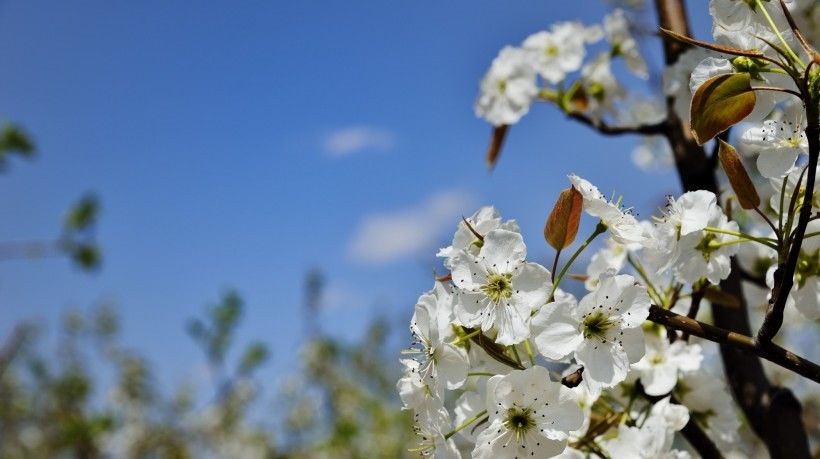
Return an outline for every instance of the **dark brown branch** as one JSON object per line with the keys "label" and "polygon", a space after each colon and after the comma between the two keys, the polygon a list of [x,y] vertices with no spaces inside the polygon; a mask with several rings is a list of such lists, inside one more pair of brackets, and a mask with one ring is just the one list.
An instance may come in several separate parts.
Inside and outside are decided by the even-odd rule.
{"label": "dark brown branch", "polygon": [[739,274],[742,279],[755,285],[762,288],[768,288],[768,285],[766,283],[765,278],[757,276],[742,268],[738,267]]}
{"label": "dark brown branch", "polygon": [[[727,344],[721,344],[720,351],[727,382],[731,388],[733,396],[754,431],[766,445],[772,457],[809,458],[808,439],[802,422],[800,404],[788,389],[771,386],[766,376],[760,359],[754,354]],[[684,191],[705,190],[719,193],[714,168],[707,159],[704,150],[693,141],[688,125],[675,116],[674,99],[670,96],[667,100],[667,119],[670,125],[667,135],[674,154],[676,166]],[[712,301],[712,309],[715,325],[748,336],[752,333],[737,263],[733,261],[731,274],[719,285],[722,291],[739,299],[740,305],[727,305],[717,301]],[[690,36],[689,25],[683,0],[654,0],[660,26],[681,35]],[[672,66],[690,45],[662,36],[665,63]]]}
{"label": "dark brown branch", "polygon": [[722,459],[723,457],[716,445],[696,422],[691,416],[689,420],[680,432],[703,459]]}
{"label": "dark brown branch", "polygon": [[665,120],[657,123],[640,125],[624,126],[612,126],[600,120],[592,118],[580,112],[568,112],[567,116],[592,128],[604,135],[613,136],[628,134],[649,135],[661,135],[666,133],[667,125]]}
{"label": "dark brown branch", "polygon": [[650,309],[648,320],[668,327],[724,345],[728,345],[756,355],[814,381],[820,383],[820,366],[808,360],[798,356],[774,344],[765,344],[759,343],[752,337],[713,326],[675,313],[654,305]]}
{"label": "dark brown branch", "polygon": [[[688,312],[687,317],[691,319],[696,319],[698,313],[700,308],[700,305],[708,287],[708,285],[704,285],[700,288],[693,290],[691,297],[690,307]],[[683,332],[680,338],[685,341],[688,341],[690,334],[687,332]]]}
{"label": "dark brown branch", "polygon": [[784,1],[780,0],[781,8],[788,22],[791,29],[803,48],[807,55],[811,57],[816,52],[813,48],[808,42],[798,27],[793,16]]}
{"label": "dark brown branch", "polygon": [[809,146],[809,161],[806,173],[805,193],[801,206],[797,225],[791,238],[791,245],[786,260],[775,270],[774,277],[775,282],[770,301],[764,321],[757,335],[757,340],[762,343],[767,343],[771,341],[782,326],[785,305],[794,283],[794,276],[807,226],[811,217],[812,197],[814,192],[816,171],[820,154],[820,110],[817,105],[817,101],[813,100],[806,104],[807,126],[805,131]]}

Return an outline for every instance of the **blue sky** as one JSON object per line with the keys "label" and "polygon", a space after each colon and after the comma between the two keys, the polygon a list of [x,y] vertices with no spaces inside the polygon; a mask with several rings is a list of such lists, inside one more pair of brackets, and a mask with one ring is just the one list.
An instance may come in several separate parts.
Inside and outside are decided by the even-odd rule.
{"label": "blue sky", "polygon": [[[103,204],[98,239],[106,255],[101,272],[90,275],[76,271],[65,258],[0,263],[0,337],[21,319],[35,319],[53,328],[61,312],[113,300],[122,315],[125,342],[149,356],[166,385],[189,380],[201,371],[201,357],[183,329],[186,320],[201,313],[228,288],[237,288],[248,304],[239,340],[262,339],[273,348],[273,360],[263,374],[268,384],[294,368],[302,330],[300,306],[304,274],[312,267],[322,268],[328,280],[326,308],[318,319],[323,329],[347,338],[357,335],[377,312],[403,325],[418,294],[430,287],[436,247],[445,244],[461,215],[469,215],[481,204],[494,203],[507,218],[518,218],[534,259],[551,256],[540,236],[544,219],[571,171],[587,177],[606,193],[617,191],[641,213],[650,211],[664,194],[677,191],[677,178],[671,173],[645,174],[628,160],[634,138],[606,139],[568,121],[551,107],[538,107],[511,131],[499,168],[490,175],[482,160],[490,128],[471,112],[479,80],[497,51],[558,20],[575,19],[598,23],[606,12],[605,4],[519,1],[283,2],[261,1],[143,1],[139,2],[8,0],[0,2],[0,118],[21,123],[37,141],[39,156],[32,162],[15,161],[0,179],[0,241],[55,237],[64,210],[87,190],[99,194]],[[695,16],[698,36],[706,36],[706,12]],[[659,44],[651,39],[643,46],[650,58],[658,58]],[[397,236],[388,238],[383,228],[394,228]]]}

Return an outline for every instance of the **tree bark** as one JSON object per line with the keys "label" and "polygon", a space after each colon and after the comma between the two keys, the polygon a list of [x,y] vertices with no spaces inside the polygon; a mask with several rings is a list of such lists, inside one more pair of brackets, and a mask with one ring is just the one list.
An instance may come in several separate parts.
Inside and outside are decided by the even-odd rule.
{"label": "tree bark", "polygon": [[[801,418],[801,405],[788,388],[771,386],[758,356],[724,344],[720,350],[726,377],[735,399],[755,432],[766,445],[772,458],[809,458],[808,440]],[[703,189],[719,194],[715,173],[704,149],[698,145],[691,136],[689,128],[675,114],[671,98],[667,102],[668,122],[667,136],[672,148],[679,177],[684,191]],[[752,335],[745,298],[742,292],[740,270],[734,261],[731,275],[719,285],[723,291],[739,299],[740,307],[713,303],[712,308],[716,326],[748,336]],[[686,36],[691,36],[683,0],[655,0],[659,25],[664,28]],[[688,46],[665,36],[662,38],[666,65],[672,65],[680,55]]]}

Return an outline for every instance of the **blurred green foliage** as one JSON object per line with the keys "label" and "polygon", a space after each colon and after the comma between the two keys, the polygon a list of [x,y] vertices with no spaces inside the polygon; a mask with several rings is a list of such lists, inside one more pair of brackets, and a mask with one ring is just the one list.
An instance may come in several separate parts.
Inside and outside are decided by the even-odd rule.
{"label": "blurred green foliage", "polygon": [[394,383],[398,369],[386,344],[388,329],[384,321],[375,321],[360,342],[347,343],[325,336],[313,336],[301,352],[302,367],[287,378],[279,394],[266,402],[261,399],[257,371],[269,357],[269,349],[261,342],[251,342],[242,349],[233,349],[244,306],[237,292],[228,292],[200,318],[189,321],[188,332],[207,360],[213,385],[211,396],[197,397],[197,387],[182,385],[171,395],[162,394],[148,360],[119,343],[119,318],[111,305],[104,305],[84,314],[71,312],[63,318],[55,353],[45,353],[38,327],[21,325],[0,349],[0,457],[12,459],[37,457],[122,458],[404,458],[412,435],[410,414],[398,409]]}

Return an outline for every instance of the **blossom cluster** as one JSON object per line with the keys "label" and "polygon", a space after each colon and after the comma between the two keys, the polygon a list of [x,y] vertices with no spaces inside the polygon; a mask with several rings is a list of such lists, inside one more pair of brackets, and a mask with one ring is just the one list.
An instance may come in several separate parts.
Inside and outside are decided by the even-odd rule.
{"label": "blossom cluster", "polygon": [[[687,453],[671,449],[673,436],[695,414],[704,427],[729,444],[735,441],[738,422],[725,385],[702,366],[702,346],[682,339],[669,340],[662,330],[646,321],[651,305],[685,301],[671,299],[675,289],[698,265],[719,278],[735,244],[713,250],[710,245],[725,235],[712,238],[708,228],[733,227],[709,193],[688,193],[672,201],[656,223],[640,222],[627,211],[602,196],[595,186],[578,176],[570,176],[570,182],[582,192],[584,211],[600,220],[593,237],[604,230],[609,236],[607,245],[593,256],[587,281],[589,291],[580,298],[558,287],[560,281],[548,269],[527,259],[527,249],[515,220],[504,221],[494,207],[484,207],[459,224],[451,245],[438,252],[451,274],[436,280],[432,289],[418,299],[410,328],[415,341],[402,360],[404,375],[397,385],[405,408],[413,411],[421,442],[418,451],[442,457],[460,457],[466,447],[475,458],[581,456],[597,448],[612,456],[637,448],[652,457],[670,453],[685,458]],[[628,258],[647,278],[641,280],[623,272]],[[645,253],[646,267],[636,260]],[[664,261],[652,266],[653,257]],[[574,374],[579,381],[568,383]]]}
{"label": "blossom cluster", "polygon": [[[435,280],[433,288],[419,298],[410,324],[414,345],[406,351],[398,389],[405,409],[412,410],[420,441],[416,452],[434,457],[512,458],[535,457],[687,458],[691,452],[673,440],[685,426],[703,431],[723,452],[747,456],[755,447],[714,361],[715,345],[660,324],[651,314],[661,312],[697,318],[701,304],[734,302],[719,287],[736,269],[753,282],[744,283],[745,300],[758,323],[782,281],[782,269],[797,231],[805,233],[794,268],[794,288],[787,291],[785,317],[793,334],[820,322],[820,220],[813,218],[804,229],[796,229],[801,200],[818,216],[820,196],[806,193],[817,172],[804,167],[809,150],[806,128],[805,90],[790,70],[813,60],[784,16],[762,1],[710,0],[715,47],[691,47],[663,71],[663,94],[671,100],[670,110],[679,120],[698,122],[693,96],[727,76],[741,75],[753,97],[734,131],[736,148],[721,139],[717,145],[726,175],[720,178],[724,193],[699,190],[668,197],[666,206],[648,220],[640,220],[618,199],[608,198],[586,179],[572,175],[544,230],[547,241],[556,251],[551,270],[528,258],[527,246],[516,220],[504,220],[494,207],[483,207],[459,223],[451,244],[437,252],[448,272]],[[652,102],[635,102],[629,117],[619,116],[619,104],[627,97],[610,66],[619,57],[632,74],[645,79],[649,74],[624,11],[616,9],[599,26],[565,21],[527,37],[520,46],[503,48],[481,83],[475,112],[497,127],[517,123],[537,100],[548,102],[598,128],[608,115],[640,125],[664,122],[665,112]],[[667,139],[650,130],[636,161],[645,166],[672,163]],[[581,210],[594,220],[594,229],[559,270],[560,253],[576,238]],[[820,14],[816,2],[784,2],[811,37],[817,32],[810,19]],[[581,269],[574,264],[598,237],[606,238]],[[588,47],[606,39],[607,49],[588,60]],[[753,50],[738,57],[718,50]],[[820,74],[806,70],[806,77],[820,81]],[[704,143],[732,125],[710,134]]]}

